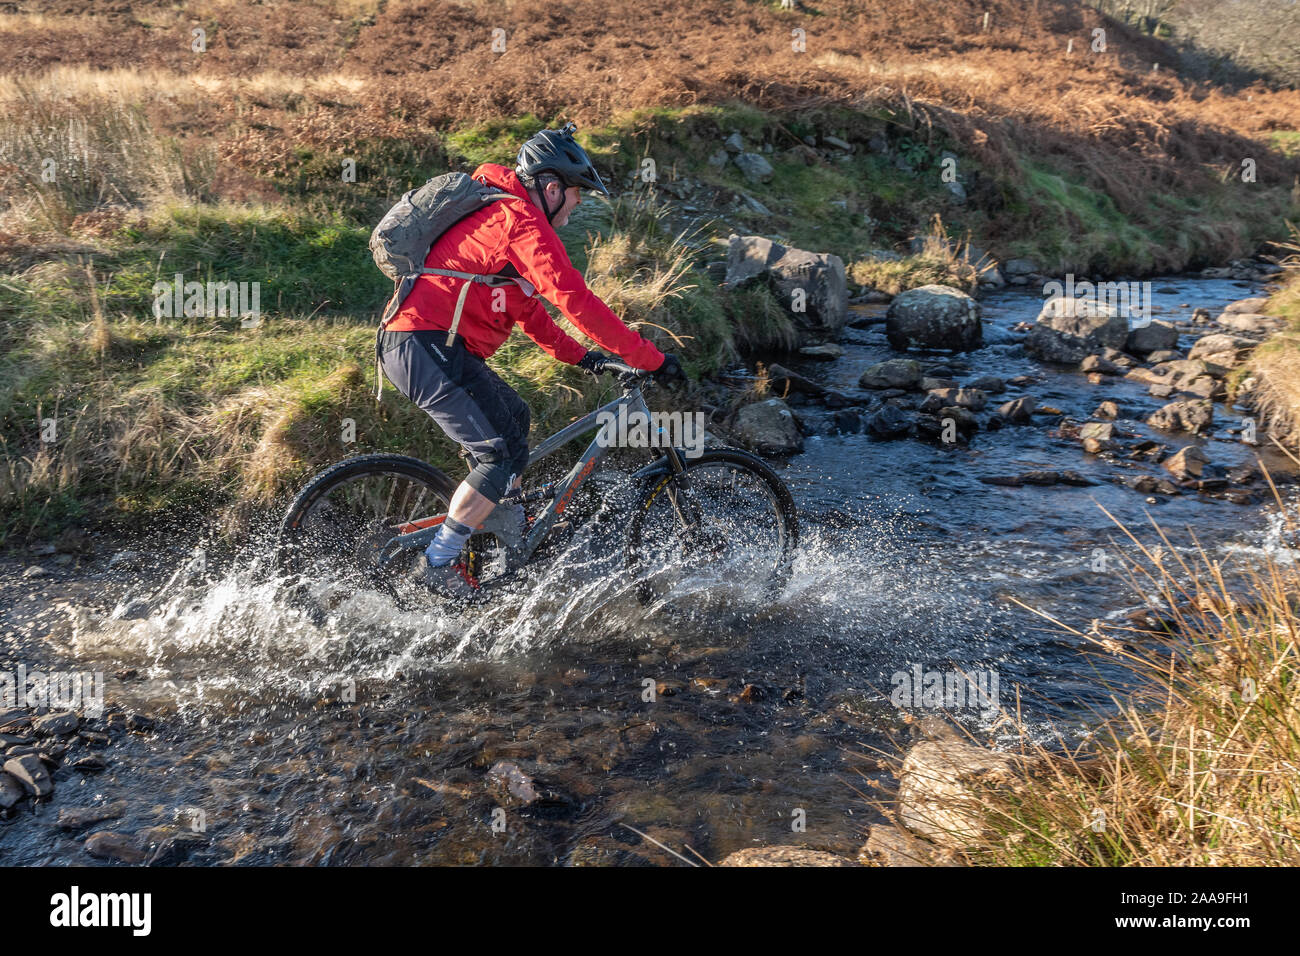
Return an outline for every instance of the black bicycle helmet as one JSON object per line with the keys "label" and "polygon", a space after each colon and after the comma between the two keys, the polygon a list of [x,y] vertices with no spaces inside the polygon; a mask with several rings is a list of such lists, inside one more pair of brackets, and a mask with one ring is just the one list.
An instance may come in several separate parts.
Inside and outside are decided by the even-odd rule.
{"label": "black bicycle helmet", "polygon": [[[587,153],[575,140],[576,124],[568,121],[560,130],[543,130],[527,140],[519,150],[517,157],[516,174],[527,183],[543,172],[553,172],[565,185],[591,189],[608,196],[609,192],[594,168]],[[547,208],[544,192],[540,197],[549,222],[555,214]]]}

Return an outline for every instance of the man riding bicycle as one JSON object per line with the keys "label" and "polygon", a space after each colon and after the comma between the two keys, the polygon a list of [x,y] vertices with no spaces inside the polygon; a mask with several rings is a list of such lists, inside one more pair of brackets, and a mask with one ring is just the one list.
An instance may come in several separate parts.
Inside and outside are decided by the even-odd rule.
{"label": "man riding bicycle", "polygon": [[[399,391],[422,408],[449,437],[467,450],[474,467],[452,497],[445,520],[414,569],[415,578],[435,592],[458,599],[472,597],[478,585],[459,559],[469,536],[487,519],[502,498],[520,488],[520,477],[528,459],[529,407],[485,362],[503,343],[516,323],[552,358],[600,375],[608,355],[587,349],[558,327],[535,296],[545,297],[594,342],[631,365],[665,379],[685,378],[679,362],[627,327],[588,286],[572,264],[555,229],[566,224],[585,187],[609,195],[585,151],[574,139],[572,122],[560,130],[544,130],[527,140],[518,152],[515,170],[489,163],[479,165],[472,177],[514,198],[493,203],[459,221],[433,243],[425,260],[425,267],[506,277],[514,283],[494,287],[437,274],[423,274],[379,336],[381,370]],[[461,296],[460,318],[450,345],[447,334]],[[522,528],[525,522],[522,504],[513,505]]]}

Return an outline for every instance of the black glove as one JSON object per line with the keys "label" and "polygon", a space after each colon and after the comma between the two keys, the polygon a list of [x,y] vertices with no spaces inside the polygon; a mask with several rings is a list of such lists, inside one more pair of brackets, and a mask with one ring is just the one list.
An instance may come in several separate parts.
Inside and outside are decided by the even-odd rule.
{"label": "black glove", "polygon": [[654,377],[662,384],[668,384],[674,381],[679,381],[685,384],[690,382],[677,357],[673,353],[665,354],[663,362],[659,368],[653,372]]}
{"label": "black glove", "polygon": [[604,372],[606,363],[611,357],[601,352],[594,350],[589,350],[584,355],[575,365],[594,375],[599,376]]}

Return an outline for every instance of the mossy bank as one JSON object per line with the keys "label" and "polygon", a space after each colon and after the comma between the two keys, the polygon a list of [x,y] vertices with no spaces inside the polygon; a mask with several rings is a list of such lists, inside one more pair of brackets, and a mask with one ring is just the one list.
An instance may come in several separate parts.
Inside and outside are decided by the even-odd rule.
{"label": "mossy bank", "polygon": [[[69,177],[49,186],[30,177],[8,207],[0,244],[0,449],[4,539],[49,536],[71,522],[137,521],[184,504],[249,516],[269,509],[310,472],[349,453],[398,450],[455,468],[455,449],[398,395],[373,401],[372,324],[389,286],[368,258],[367,239],[374,221],[397,193],[441,171],[510,160],[519,140],[550,122],[534,116],[372,138],[357,146],[306,145],[269,161],[254,149],[220,158],[199,143],[182,143],[116,97],[91,98],[74,118],[53,89],[23,91],[45,133],[12,116],[4,122],[6,151],[17,158],[53,147],[59,130],[77,130],[81,145],[59,157]],[[1137,207],[1071,161],[1020,150],[1018,137],[1004,135],[977,151],[961,123],[942,125],[901,109],[768,111],[739,105],[631,110],[580,133],[619,196],[612,204],[588,199],[561,234],[589,282],[633,325],[663,347],[683,354],[696,377],[794,342],[790,318],[763,288],[723,289],[719,267],[728,233],[754,233],[845,259],[853,293],[872,287],[890,293],[935,280],[974,288],[979,256],[1033,258],[1043,273],[1148,273],[1220,262],[1249,252],[1278,233],[1296,198],[1280,180],[1246,190],[1228,178],[1184,175]],[[591,406],[602,388],[573,369],[557,366],[516,332],[492,363],[533,405],[537,429],[549,428]],[[258,283],[260,321],[219,314],[185,316],[160,306],[156,284],[183,281]],[[232,177],[242,184],[243,202],[220,193]],[[123,137],[148,162],[123,150]]]}

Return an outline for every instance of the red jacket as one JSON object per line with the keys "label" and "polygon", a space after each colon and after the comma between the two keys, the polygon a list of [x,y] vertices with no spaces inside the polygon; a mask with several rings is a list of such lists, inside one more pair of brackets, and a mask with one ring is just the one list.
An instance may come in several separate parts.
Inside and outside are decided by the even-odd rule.
{"label": "red jacket", "polygon": [[[511,265],[599,347],[646,371],[658,369],[664,356],[652,343],[628,328],[588,286],[571,263],[562,242],[541,211],[533,205],[515,172],[497,164],[483,164],[473,173],[474,178],[520,197],[522,201],[500,199],[456,223],[434,243],[424,263],[428,267],[492,275]],[[576,365],[587,349],[558,327],[541,304],[514,284],[496,289],[473,282],[466,299],[458,331],[470,352],[486,359],[500,347],[517,321],[532,340],[558,361]],[[396,331],[449,328],[457,299],[465,280],[440,275],[422,275],[387,328]],[[492,310],[493,295],[504,296],[504,311]]]}

